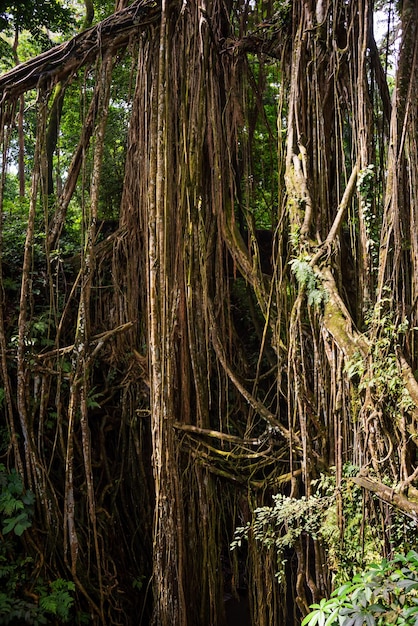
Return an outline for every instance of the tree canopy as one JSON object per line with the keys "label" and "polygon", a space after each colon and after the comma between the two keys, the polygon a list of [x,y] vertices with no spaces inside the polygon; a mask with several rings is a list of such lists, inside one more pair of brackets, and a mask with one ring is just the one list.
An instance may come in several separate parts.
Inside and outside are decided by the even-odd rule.
{"label": "tree canopy", "polygon": [[13,60],[12,50],[14,43],[23,31],[27,31],[37,44],[45,49],[51,46],[51,42],[48,32],[59,32],[63,35],[70,35],[74,21],[74,15],[71,9],[62,5],[58,0],[52,0],[48,2],[38,2],[30,0],[16,2],[0,1],[0,46],[3,62],[9,58],[11,64]]}

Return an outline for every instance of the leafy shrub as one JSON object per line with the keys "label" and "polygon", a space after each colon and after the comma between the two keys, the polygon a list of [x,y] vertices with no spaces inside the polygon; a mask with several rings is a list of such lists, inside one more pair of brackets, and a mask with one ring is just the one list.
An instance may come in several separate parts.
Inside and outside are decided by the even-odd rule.
{"label": "leafy shrub", "polygon": [[303,620],[300,626],[369,626],[416,626],[418,622],[418,552],[410,550],[407,555],[398,554],[391,560],[383,559],[380,563],[372,564],[360,573],[356,574],[350,581],[337,588],[331,595],[330,599],[323,599],[320,603],[311,605],[311,611]]}
{"label": "leafy shrub", "polygon": [[0,512],[3,529],[1,530],[5,535],[12,531],[17,535],[21,536],[25,530],[31,526],[31,519],[33,514],[34,494],[29,490],[25,492],[22,480],[14,468],[7,474],[4,465],[0,464],[0,485],[1,489],[0,498]]}
{"label": "leafy shrub", "polygon": [[73,593],[75,589],[74,583],[59,578],[51,582],[44,581],[42,577],[33,575],[37,568],[33,558],[25,553],[20,538],[27,529],[31,527],[35,500],[34,495],[30,490],[25,490],[21,476],[13,468],[9,473],[3,464],[0,464],[0,520],[4,537],[0,533],[0,624],[19,625],[28,624],[34,626],[52,623],[56,624],[69,622],[72,616],[72,609],[74,602]]}
{"label": "leafy shrub", "polygon": [[39,577],[34,584],[31,579],[34,566],[32,558],[16,555],[10,542],[0,544],[0,586],[3,590],[0,594],[0,625],[20,625],[27,624],[33,626],[52,623],[56,624],[72,622],[72,608],[74,604],[73,594],[75,587],[73,582],[60,579],[48,583]]}
{"label": "leafy shrub", "polygon": [[266,506],[258,508],[254,511],[254,516],[252,522],[243,527],[235,528],[234,538],[231,544],[231,550],[241,546],[242,540],[248,540],[249,533],[252,532],[254,538],[267,548],[276,548],[278,570],[276,576],[280,581],[284,575],[283,565],[284,561],[284,555],[286,548],[293,546],[303,533],[307,534],[315,538],[320,534],[324,518],[332,502],[332,497],[322,497],[312,496],[308,498],[304,496],[298,499],[285,496],[281,494],[273,495],[273,507]]}
{"label": "leafy shrub", "polygon": [[57,617],[64,622],[68,622],[70,617],[70,612],[74,602],[71,592],[75,591],[75,583],[61,579],[57,579],[49,584],[49,588],[47,587],[44,594],[40,598],[39,603],[39,607],[43,612],[51,614]]}

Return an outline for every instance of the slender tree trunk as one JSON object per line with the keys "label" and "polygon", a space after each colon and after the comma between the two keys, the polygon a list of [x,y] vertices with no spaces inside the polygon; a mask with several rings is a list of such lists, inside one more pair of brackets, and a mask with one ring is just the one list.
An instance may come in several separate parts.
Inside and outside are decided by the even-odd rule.
{"label": "slender tree trunk", "polygon": [[[21,94],[19,100],[18,121],[17,125],[18,129],[18,168],[19,190],[20,199],[25,197],[25,167],[24,152],[25,148],[24,135],[24,113],[25,101],[24,94]],[[13,46],[13,53],[15,65],[20,63],[17,50],[19,41],[19,31],[16,29]]]}

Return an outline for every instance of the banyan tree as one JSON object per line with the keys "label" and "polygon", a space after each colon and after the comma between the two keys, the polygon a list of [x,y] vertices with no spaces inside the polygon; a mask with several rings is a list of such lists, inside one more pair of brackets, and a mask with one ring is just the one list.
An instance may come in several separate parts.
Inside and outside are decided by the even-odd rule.
{"label": "banyan tree", "polygon": [[[417,515],[418,366],[415,334],[418,323],[418,4],[413,0],[391,1],[357,0],[121,0],[110,17],[0,76],[2,246],[0,326],[2,405],[1,463],[21,476],[25,489],[35,495],[31,525],[21,534],[21,549],[33,559],[32,580],[60,577],[74,582],[78,611],[96,624],[153,624],[157,626],[225,625],[226,597],[245,587],[253,625],[298,624],[312,603],[330,594],[337,564],[322,533],[309,533],[310,499],[329,477],[335,487],[333,544],[343,546],[349,516],[342,493],[348,480],[360,495],[359,547],[370,523],[382,553],[388,555],[402,543],[392,524],[415,526]],[[272,505],[273,496],[285,506],[306,506],[282,551],[259,540],[252,528],[255,510]],[[110,220],[103,209],[109,182],[110,109],[124,115],[123,182]],[[9,171],[20,163],[26,176],[22,245],[12,260],[6,230],[15,210],[6,201]],[[77,135],[65,144],[61,124],[72,115]],[[292,520],[275,527],[271,542],[288,536]],[[235,528],[246,528],[247,540],[231,552]],[[376,9],[384,15],[384,32],[375,36]],[[23,147],[22,132],[32,135],[31,150]],[[77,244],[67,255],[65,245],[71,233]]]}

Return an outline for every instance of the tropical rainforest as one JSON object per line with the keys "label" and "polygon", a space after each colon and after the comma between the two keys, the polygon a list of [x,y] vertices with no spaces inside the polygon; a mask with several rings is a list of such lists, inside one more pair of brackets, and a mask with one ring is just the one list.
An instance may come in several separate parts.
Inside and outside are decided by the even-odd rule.
{"label": "tropical rainforest", "polygon": [[64,0],[2,2],[0,12],[0,624],[71,624],[166,626],[224,626],[239,622],[260,626],[416,624],[418,477],[418,3],[413,0]]}

